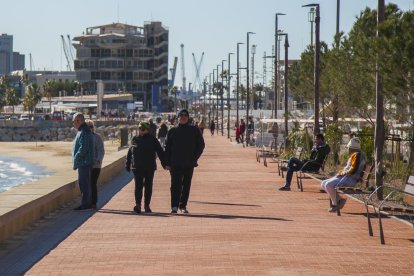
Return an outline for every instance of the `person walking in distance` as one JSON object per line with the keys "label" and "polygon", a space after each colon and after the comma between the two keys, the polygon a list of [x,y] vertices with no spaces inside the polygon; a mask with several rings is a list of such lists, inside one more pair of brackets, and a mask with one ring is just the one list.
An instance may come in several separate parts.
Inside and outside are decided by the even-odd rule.
{"label": "person walking in distance", "polygon": [[105,154],[104,145],[102,138],[99,134],[95,132],[95,128],[94,123],[92,120],[86,120],[86,123],[92,132],[93,139],[94,145],[94,161],[91,173],[91,190],[92,206],[91,204],[92,209],[96,209],[97,207],[97,201],[98,197],[97,188],[97,182],[101,171],[102,163]]}
{"label": "person walking in distance", "polygon": [[165,167],[164,156],[163,150],[158,140],[148,132],[150,127],[147,122],[141,122],[139,125],[139,131],[138,136],[133,137],[130,147],[127,154],[126,165],[126,169],[128,172],[133,171],[135,183],[135,206],[132,210],[137,213],[141,213],[142,190],[145,186],[144,203],[144,210],[147,214],[152,212],[150,205],[152,195],[153,181],[155,170],[157,169],[156,160],[156,154],[160,160],[163,167]]}
{"label": "person walking in distance", "polygon": [[215,129],[215,125],[214,120],[211,120],[210,126],[210,130],[212,137],[214,135]]}
{"label": "person walking in distance", "polygon": [[244,143],[244,139],[246,127],[246,125],[243,118],[242,120],[241,118],[239,126],[240,133],[240,137],[241,143]]}
{"label": "person walking in distance", "polygon": [[170,170],[171,180],[171,213],[177,213],[179,208],[183,213],[188,213],[187,205],[189,197],[194,168],[198,166],[198,160],[202,154],[205,147],[204,139],[198,128],[189,124],[189,113],[185,108],[178,113],[178,125],[175,127],[170,129],[167,135],[167,139],[165,152],[166,160],[166,169]]}
{"label": "person walking in distance", "polygon": [[72,157],[73,169],[78,171],[78,182],[79,186],[82,196],[81,205],[73,210],[77,211],[91,210],[92,205],[91,200],[91,173],[92,167],[94,160],[94,148],[92,132],[85,122],[84,114],[80,113],[76,113],[73,117],[73,125],[78,131],[73,143],[72,152]]}
{"label": "person walking in distance", "polygon": [[158,133],[158,138],[162,147],[165,147],[165,141],[168,130],[168,128],[166,124],[166,122],[163,122],[160,127]]}

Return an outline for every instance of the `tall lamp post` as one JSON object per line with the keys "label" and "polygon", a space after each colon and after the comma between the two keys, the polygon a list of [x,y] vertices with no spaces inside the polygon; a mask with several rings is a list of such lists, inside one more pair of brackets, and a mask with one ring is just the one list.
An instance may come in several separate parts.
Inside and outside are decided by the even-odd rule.
{"label": "tall lamp post", "polygon": [[216,124],[217,130],[216,134],[218,135],[219,129],[219,98],[218,100],[219,92],[218,86],[219,80],[219,67],[222,65],[217,65],[216,83]]}
{"label": "tall lamp post", "polygon": [[251,95],[250,100],[253,104],[252,103],[253,109],[257,109],[257,104],[256,106],[254,101],[255,97],[255,92],[256,92],[254,88],[254,73],[255,75],[254,69],[255,71],[254,64],[254,57],[256,53],[256,49],[257,45],[252,45],[251,50],[252,55],[251,62],[252,62],[251,69],[252,69],[251,76],[251,81],[252,91]]}
{"label": "tall lamp post", "polygon": [[318,134],[320,133],[319,120],[319,106],[320,74],[320,8],[319,4],[308,4],[301,7],[312,7],[316,8],[315,25],[315,43],[314,64],[314,135]]}
{"label": "tall lamp post", "polygon": [[312,23],[311,24],[311,39],[310,46],[313,47],[313,25],[315,21],[315,8],[314,7],[310,8],[310,9],[308,13],[308,22]]}
{"label": "tall lamp post", "polygon": [[227,133],[227,138],[230,139],[230,90],[231,92],[230,83],[231,76],[230,71],[230,58],[233,53],[228,53],[228,64],[227,79]]}
{"label": "tall lamp post", "polygon": [[[246,63],[247,61],[246,68],[246,79],[247,77],[246,86],[246,122],[250,121],[249,120],[249,114],[250,98],[249,72],[249,44],[250,34],[256,34],[253,32],[247,32],[246,37],[246,42],[247,58]],[[249,135],[246,135],[246,146],[248,146],[250,142],[250,138]]]}
{"label": "tall lamp post", "polygon": [[240,72],[239,72],[241,68],[240,69],[239,54],[239,45],[244,44],[239,42],[237,44],[237,55],[236,76],[237,74],[236,81],[236,123],[239,124],[239,111],[240,107],[239,104],[239,100],[240,90],[239,92],[240,86]]}
{"label": "tall lamp post", "polygon": [[211,94],[212,100],[211,108],[212,110],[212,121],[216,120],[215,119],[215,102],[214,98],[215,92],[215,84],[214,86],[215,80],[215,76],[214,71],[215,73],[216,69],[213,69],[213,76],[211,84],[211,88],[212,96]]}
{"label": "tall lamp post", "polygon": [[287,33],[281,33],[278,35],[283,36],[285,36],[285,45],[284,43],[285,51],[285,55],[284,68],[285,66],[284,75],[284,106],[285,112],[284,116],[285,128],[285,140],[288,136],[288,73],[289,69],[288,64],[288,50],[289,46],[288,35]]}
{"label": "tall lamp post", "polygon": [[278,54],[277,56],[278,50],[278,35],[279,31],[278,26],[278,16],[281,15],[287,15],[283,13],[276,13],[275,16],[275,42],[274,67],[274,110],[275,108],[274,115],[275,120],[277,117],[277,109],[279,104],[278,97],[279,93],[278,88]]}
{"label": "tall lamp post", "polygon": [[224,134],[224,98],[223,100],[224,93],[223,89],[224,83],[223,79],[224,79],[223,73],[224,67],[224,62],[226,62],[226,60],[222,60],[221,71],[221,81],[220,90],[221,108],[221,131],[222,137]]}

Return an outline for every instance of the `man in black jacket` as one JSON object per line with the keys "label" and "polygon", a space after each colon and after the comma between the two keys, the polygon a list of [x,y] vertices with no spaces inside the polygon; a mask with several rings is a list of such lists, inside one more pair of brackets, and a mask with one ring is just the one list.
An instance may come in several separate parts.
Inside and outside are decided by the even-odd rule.
{"label": "man in black jacket", "polygon": [[189,114],[187,110],[183,109],[178,114],[178,126],[170,129],[167,135],[167,139],[165,153],[166,168],[170,170],[171,178],[171,213],[177,213],[179,208],[184,213],[188,213],[187,206],[191,186],[191,182],[194,168],[198,166],[197,161],[203,152],[205,145],[204,140],[199,129],[189,124]]}
{"label": "man in black jacket", "polygon": [[165,167],[164,154],[163,150],[158,140],[153,136],[149,134],[149,124],[146,122],[141,122],[139,126],[139,135],[132,138],[131,146],[128,151],[126,163],[126,170],[130,173],[131,167],[134,174],[135,184],[135,196],[136,206],[132,209],[137,213],[141,213],[142,188],[145,187],[144,204],[144,209],[146,213],[151,213],[150,203],[152,195],[153,179],[156,168],[156,153],[163,167]]}
{"label": "man in black jacket", "polygon": [[296,159],[298,158],[293,157],[289,159],[288,164],[286,168],[281,168],[287,170],[286,177],[286,181],[285,185],[279,188],[280,191],[291,191],[290,187],[292,178],[295,171],[303,170],[310,171],[319,171],[326,157],[330,151],[330,147],[325,143],[325,139],[323,135],[319,133],[315,137],[315,142],[309,159],[302,160]]}

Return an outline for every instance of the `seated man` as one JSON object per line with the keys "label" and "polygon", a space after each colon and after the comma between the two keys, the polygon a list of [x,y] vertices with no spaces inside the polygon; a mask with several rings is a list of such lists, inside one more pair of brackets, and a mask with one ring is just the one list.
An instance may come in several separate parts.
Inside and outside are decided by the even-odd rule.
{"label": "seated man", "polygon": [[287,170],[286,181],[285,185],[278,189],[281,191],[291,191],[290,187],[292,178],[295,171],[303,170],[312,171],[318,171],[321,167],[326,157],[330,153],[330,148],[325,142],[324,135],[319,133],[315,137],[314,146],[311,152],[310,159],[300,160],[294,157],[289,159],[288,164],[286,168],[281,168]]}
{"label": "seated man", "polygon": [[360,179],[362,174],[365,169],[366,162],[365,157],[360,148],[360,142],[359,138],[354,137],[349,142],[347,146],[349,153],[349,158],[346,165],[343,169],[339,171],[337,175],[331,178],[325,180],[321,182],[321,188],[327,192],[330,198],[332,207],[327,211],[332,212],[336,212],[337,208],[342,209],[346,202],[346,198],[340,198],[338,206],[336,206],[337,200],[336,196],[335,187],[341,186],[342,187],[353,187]]}

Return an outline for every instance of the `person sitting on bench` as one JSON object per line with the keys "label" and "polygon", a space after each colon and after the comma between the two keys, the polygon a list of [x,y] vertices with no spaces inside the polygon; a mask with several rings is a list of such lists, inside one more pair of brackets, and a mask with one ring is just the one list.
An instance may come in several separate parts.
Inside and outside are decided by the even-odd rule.
{"label": "person sitting on bench", "polygon": [[318,171],[321,167],[326,157],[330,151],[330,147],[325,142],[324,135],[320,133],[315,136],[314,146],[311,152],[310,159],[299,160],[298,158],[292,157],[289,160],[287,166],[282,168],[282,169],[287,171],[285,185],[279,188],[280,191],[291,191],[290,187],[292,178],[295,171],[303,170],[310,171]]}
{"label": "person sitting on bench", "polygon": [[337,208],[342,209],[346,202],[346,198],[340,198],[337,205],[337,201],[335,188],[339,186],[344,187],[352,187],[361,179],[361,174],[365,169],[366,162],[364,154],[361,151],[359,138],[355,137],[348,142],[347,147],[349,152],[349,156],[347,163],[345,167],[339,171],[337,175],[331,178],[325,180],[321,182],[321,188],[327,192],[330,198],[332,204],[328,211],[331,212],[336,212]]}

